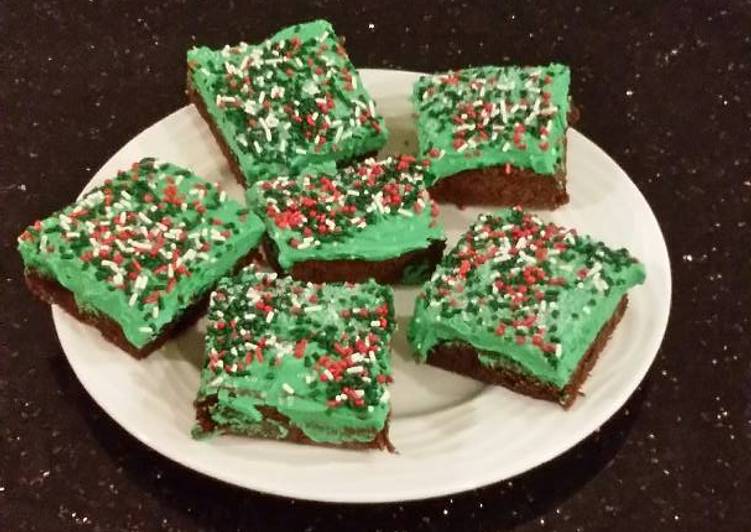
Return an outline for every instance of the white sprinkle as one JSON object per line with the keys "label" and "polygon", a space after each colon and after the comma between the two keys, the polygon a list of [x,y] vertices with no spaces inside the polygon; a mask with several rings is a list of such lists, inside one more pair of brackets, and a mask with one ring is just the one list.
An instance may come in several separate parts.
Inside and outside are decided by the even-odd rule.
{"label": "white sprinkle", "polygon": [[119,272],[119,268],[115,262],[108,260],[102,260],[100,265],[110,268],[114,273],[118,273]]}
{"label": "white sprinkle", "polygon": [[229,96],[217,95],[216,100],[216,104],[218,107],[222,107],[227,103],[232,103],[234,104],[236,100],[235,97]]}
{"label": "white sprinkle", "polygon": [[588,278],[589,277],[593,277],[599,273],[602,269],[602,263],[598,262],[594,264],[594,265],[587,273]]}
{"label": "white sprinkle", "polygon": [[145,333],[149,334],[153,332],[152,328],[148,326],[141,326],[143,327],[139,327],[139,331]]}
{"label": "white sprinkle", "polygon": [[283,390],[290,395],[294,395],[295,394],[295,390],[287,383],[283,383],[282,386]]}
{"label": "white sprinkle", "polygon": [[390,392],[387,388],[385,389],[384,389],[383,393],[380,399],[381,404],[382,403],[385,403],[389,401],[390,397]]}
{"label": "white sprinkle", "polygon": [[133,307],[134,306],[136,302],[138,297],[138,293],[136,292],[134,292],[131,296],[129,300],[129,307]]}
{"label": "white sprinkle", "polygon": [[266,122],[263,118],[260,118],[259,121],[264,131],[264,132],[267,142],[271,142],[272,138],[271,132]]}
{"label": "white sprinkle", "polygon": [[274,312],[272,311],[266,315],[266,320],[265,318],[266,323],[271,323],[274,317]]}
{"label": "white sprinkle", "polygon": [[600,276],[599,275],[593,279],[593,284],[596,289],[600,292],[603,292],[607,290],[609,286],[607,282]]}

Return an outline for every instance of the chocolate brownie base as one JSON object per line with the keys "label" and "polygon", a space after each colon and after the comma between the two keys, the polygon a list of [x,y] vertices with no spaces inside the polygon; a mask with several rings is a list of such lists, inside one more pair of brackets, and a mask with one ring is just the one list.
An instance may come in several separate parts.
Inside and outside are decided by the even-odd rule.
{"label": "chocolate brownie base", "polygon": [[507,165],[468,170],[443,178],[429,188],[430,196],[437,201],[451,203],[461,206],[468,205],[513,206],[520,205],[525,207],[553,209],[568,202],[569,198],[565,186],[565,171],[560,171],[554,175],[541,175],[529,170]]}
{"label": "chocolate brownie base", "polygon": [[610,318],[603,326],[576,368],[567,385],[561,389],[527,374],[517,367],[493,368],[483,365],[478,358],[478,351],[469,344],[462,342],[441,343],[429,353],[427,362],[432,365],[494,385],[501,385],[515,391],[532,397],[560,403],[566,409],[572,405],[580,393],[580,389],[596,362],[598,357],[624,313],[628,303],[627,296],[624,296]]}
{"label": "chocolate brownie base", "polygon": [[371,278],[382,284],[400,284],[409,278],[408,269],[413,268],[424,271],[426,278],[434,269],[442,257],[446,242],[439,240],[431,241],[429,247],[408,252],[394,258],[378,261],[370,261],[361,259],[309,260],[295,263],[289,271],[285,271],[278,262],[278,253],[275,243],[266,234],[261,242],[266,260],[271,267],[279,274],[289,274],[295,279],[317,283],[332,282],[364,282]]}
{"label": "chocolate brownie base", "polygon": [[[389,440],[388,433],[389,423],[388,418],[383,429],[376,434],[374,439],[370,441],[351,441],[338,444],[316,442],[307,437],[301,429],[290,422],[289,418],[273,407],[263,406],[258,408],[264,419],[268,419],[274,422],[266,430],[262,425],[259,431],[254,437],[312,445],[360,450],[371,449],[387,450],[395,453],[395,448]],[[236,431],[229,427],[216,424],[211,418],[209,409],[216,400],[209,398],[195,403],[196,411],[196,420],[202,431],[206,433],[219,432],[225,434],[233,434],[247,436],[240,431]],[[278,425],[282,425],[287,431],[286,437],[282,439],[277,438],[278,430]],[[353,429],[352,434],[357,434]]]}
{"label": "chocolate brownie base", "polygon": [[[149,343],[139,348],[130,343],[118,323],[108,316],[83,309],[76,303],[74,293],[50,277],[44,276],[33,270],[28,270],[25,274],[25,280],[28,287],[33,294],[46,303],[58,305],[69,314],[80,321],[96,327],[107,340],[138,359],[144,358],[162,346],[169,340],[195,323],[205,312],[208,305],[210,290],[199,298],[163,329],[160,335]],[[240,260],[235,267],[236,271],[250,263],[258,254],[254,250],[250,255]]]}
{"label": "chocolate brownie base", "polygon": [[[231,171],[235,179],[243,188],[247,188],[247,182],[237,160],[230,149],[207,109],[203,99],[193,86],[189,71],[187,78],[187,87],[186,92],[190,101],[198,110],[200,114],[209,127],[212,134],[219,146],[229,165]],[[344,161],[338,161],[336,166],[343,167],[377,155],[377,151],[372,151]]]}

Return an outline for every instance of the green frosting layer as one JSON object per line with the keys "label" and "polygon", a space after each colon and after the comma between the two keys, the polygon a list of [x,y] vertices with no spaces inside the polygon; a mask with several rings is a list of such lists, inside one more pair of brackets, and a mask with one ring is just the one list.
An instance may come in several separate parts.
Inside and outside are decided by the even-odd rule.
{"label": "green frosting layer", "polygon": [[296,179],[284,178],[260,182],[248,191],[248,204],[264,219],[268,234],[277,246],[279,264],[287,270],[296,263],[309,260],[362,259],[375,261],[389,259],[414,250],[427,248],[432,241],[445,239],[443,229],[437,221],[437,206],[433,203],[424,187],[424,167],[411,156],[404,155],[379,161],[369,159],[359,164],[338,170],[333,165],[315,168]]}
{"label": "green frosting layer", "polygon": [[[393,296],[391,289],[372,282],[361,284],[316,284],[299,282],[248,267],[235,278],[224,278],[212,295],[206,339],[206,355],[197,402],[208,403],[211,420],[223,431],[280,439],[286,437],[287,429],[273,416],[264,415],[263,409],[269,406],[285,416],[311,440],[322,443],[371,442],[384,427],[389,411],[389,394],[385,384],[391,380],[389,341],[394,328]],[[202,426],[196,426],[193,434],[198,437],[205,435]]]}
{"label": "green frosting layer", "polygon": [[319,20],[286,28],[259,45],[241,44],[217,50],[201,47],[191,49],[187,55],[191,81],[239,165],[249,185],[260,179],[267,179],[282,175],[295,175],[308,165],[335,161],[346,161],[381,148],[388,140],[383,118],[375,111],[375,103],[363,86],[359,76],[331,25],[325,21]]}
{"label": "green frosting layer", "polygon": [[18,239],[18,248],[27,270],[53,279],[72,292],[79,307],[91,312],[104,314],[119,324],[126,338],[136,347],[141,347],[158,337],[162,330],[194,302],[207,293],[220,278],[229,273],[237,262],[257,246],[264,231],[263,223],[245,207],[230,199],[214,185],[175,165],[146,158],[87,194],[80,200],[29,227]]}
{"label": "green frosting layer", "polygon": [[646,275],[643,266],[624,249],[614,250],[602,243],[542,220],[517,208],[482,215],[444,259],[416,301],[414,316],[409,326],[408,337],[419,359],[425,361],[433,347],[441,343],[462,342],[470,344],[480,352],[480,360],[485,366],[514,368],[561,389],[569,382],[573,372],[602,327],[612,315],[621,299],[632,286],[643,283]]}
{"label": "green frosting layer", "polygon": [[551,64],[546,66],[528,67],[479,67],[421,77],[413,88],[413,102],[418,114],[418,136],[420,157],[432,159],[429,174],[431,183],[464,170],[503,165],[533,170],[537,174],[551,175],[565,168],[565,139],[568,122],[570,73],[568,67],[558,64]]}

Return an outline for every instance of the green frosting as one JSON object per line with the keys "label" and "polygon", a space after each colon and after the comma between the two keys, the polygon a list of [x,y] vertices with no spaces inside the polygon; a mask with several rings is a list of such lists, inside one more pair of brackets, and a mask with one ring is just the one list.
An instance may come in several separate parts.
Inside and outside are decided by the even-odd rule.
{"label": "green frosting", "polygon": [[[206,355],[197,402],[208,404],[210,417],[218,431],[281,439],[287,435],[287,428],[274,416],[264,415],[264,408],[274,408],[313,441],[322,443],[371,442],[384,427],[389,411],[389,393],[384,384],[390,381],[389,341],[394,328],[393,298],[391,289],[372,282],[361,284],[316,284],[299,282],[248,267],[235,278],[224,278],[212,295],[206,339]],[[199,425],[193,430],[196,437],[205,436],[204,427]]]}
{"label": "green frosting", "polygon": [[379,149],[386,143],[387,135],[383,118],[376,113],[374,101],[367,92],[332,27],[328,22],[319,20],[286,28],[259,45],[241,44],[217,50],[201,47],[191,49],[187,54],[191,83],[198,93],[249,184],[281,175],[294,175],[310,164],[345,161]]}
{"label": "green frosting", "polygon": [[[277,247],[279,264],[285,269],[291,268],[295,263],[310,260],[358,259],[377,261],[392,258],[414,250],[428,248],[433,241],[445,239],[443,228],[437,221],[437,206],[433,203],[424,187],[424,167],[412,157],[404,155],[379,161],[369,159],[359,164],[338,170],[333,165],[315,168],[296,179],[282,178],[258,183],[248,191],[248,203],[265,221],[267,232]],[[412,280],[419,277],[413,271]]]}
{"label": "green frosting", "polygon": [[230,272],[236,263],[258,245],[265,228],[259,219],[212,184],[177,166],[147,158],[87,194],[80,200],[29,227],[18,239],[18,247],[27,271],[53,279],[72,292],[79,307],[89,312],[103,314],[118,323],[129,342],[139,348],[152,341],[189,306],[208,292],[219,279]]}
{"label": "green frosting", "polygon": [[568,123],[570,73],[568,67],[558,64],[534,67],[479,67],[421,77],[414,86],[412,99],[418,114],[418,136],[420,157],[431,159],[430,173],[431,183],[464,170],[504,165],[533,170],[537,174],[552,175],[565,167],[565,140]]}
{"label": "green frosting", "polygon": [[483,214],[444,259],[416,301],[414,316],[409,326],[408,337],[419,359],[424,361],[435,346],[441,343],[461,342],[470,344],[480,352],[479,359],[485,366],[512,368],[561,389],[565,387],[581,359],[626,292],[646,279],[644,268],[624,249],[614,250],[588,237],[543,221],[536,216],[517,209],[503,209],[494,214]]}

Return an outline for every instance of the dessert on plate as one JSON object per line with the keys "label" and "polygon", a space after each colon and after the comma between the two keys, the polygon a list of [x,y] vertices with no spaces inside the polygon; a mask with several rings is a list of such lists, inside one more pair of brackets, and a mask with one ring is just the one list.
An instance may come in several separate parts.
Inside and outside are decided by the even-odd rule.
{"label": "dessert on plate", "polygon": [[188,95],[210,127],[238,181],[246,187],[259,180],[284,175],[293,175],[312,164],[349,162],[377,152],[386,142],[387,136],[383,118],[377,113],[373,99],[364,87],[341,42],[328,22],[320,20],[288,27],[256,46],[243,43],[214,50],[206,47],[197,47],[188,51]]}
{"label": "dessert on plate", "polygon": [[293,278],[318,282],[375,280],[384,283],[416,283],[426,279],[440,259],[445,243],[443,229],[437,221],[437,208],[423,185],[424,166],[411,156],[403,155],[378,161],[371,159],[343,168],[337,168],[332,165],[311,167],[296,178],[281,177],[256,183],[248,192],[248,203],[264,221],[267,231],[263,244],[265,257],[276,271],[289,273]]}
{"label": "dessert on plate", "polygon": [[208,295],[218,280],[249,260],[254,255],[264,230],[262,223],[251,211],[230,199],[215,185],[178,166],[146,157],[88,193],[71,205],[28,227],[18,239],[18,248],[24,262],[26,282],[33,293],[50,304],[57,304],[77,318],[98,328],[105,338],[137,358],[144,357],[163,344],[181,327],[192,323],[204,308]]}
{"label": "dessert on plate", "polygon": [[223,279],[211,297],[206,339],[206,353],[196,402],[197,420],[193,436],[200,437],[218,433],[228,433],[300,443],[330,445],[362,449],[368,448],[393,449],[388,439],[389,397],[387,385],[391,380],[389,344],[395,325],[392,289],[370,281],[366,283],[312,284],[260,271],[252,266],[242,270],[238,276]]}
{"label": "dessert on plate", "polygon": [[613,249],[600,242],[541,219],[518,208],[481,215],[440,264],[418,297],[407,335],[419,360],[489,383],[502,385],[520,393],[570,406],[627,307],[627,291],[645,280],[645,268],[624,249]]}
{"label": "dessert on plate", "polygon": [[545,66],[523,67],[511,66],[505,67],[487,66],[422,76],[414,86],[412,99],[418,115],[417,124],[420,158],[430,158],[429,184],[431,193],[436,200],[465,205],[485,205],[554,208],[569,201],[566,189],[566,133],[569,123],[579,117],[570,102],[569,91],[570,73],[568,67],[554,63]]}

